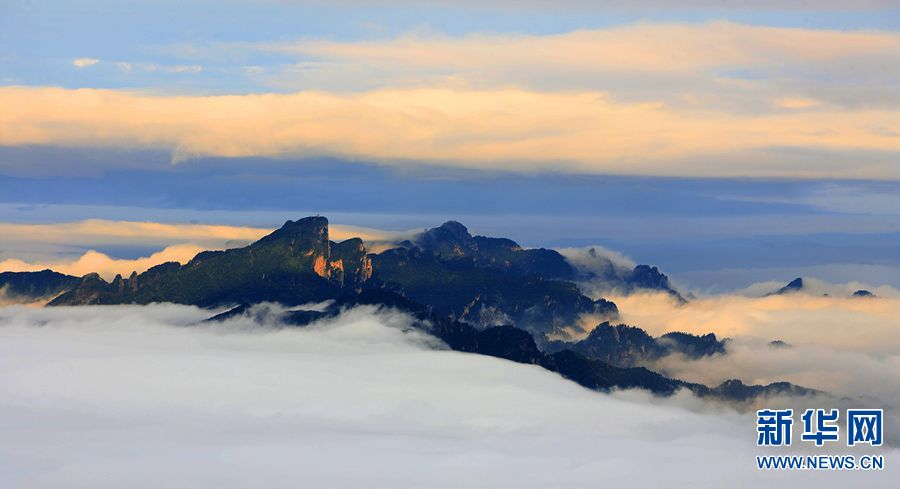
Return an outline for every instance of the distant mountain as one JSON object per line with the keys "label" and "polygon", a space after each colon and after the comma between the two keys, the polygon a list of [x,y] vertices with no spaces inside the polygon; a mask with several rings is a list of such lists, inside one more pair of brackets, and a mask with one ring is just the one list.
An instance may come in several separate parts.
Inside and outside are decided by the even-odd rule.
{"label": "distant mountain", "polygon": [[[808,290],[804,281],[803,278],[798,277],[779,289],[768,294],[765,296],[782,295],[806,291]],[[868,290],[862,289],[853,292],[849,297],[860,298],[877,298],[877,296]],[[825,293],[822,297],[829,297],[832,295]]]}
{"label": "distant mountain", "polygon": [[0,272],[0,299],[5,299],[14,302],[33,302],[43,300],[48,300],[73,287],[81,280],[77,277],[63,274],[49,270],[33,272]]}
{"label": "distant mountain", "polygon": [[790,282],[786,285],[775,291],[768,294],[769,296],[774,295],[781,295],[793,293],[803,290],[804,286],[804,282],[802,278],[798,277]]}
{"label": "distant mountain", "polygon": [[711,333],[702,336],[698,336],[680,332],[670,332],[658,338],[654,338],[640,328],[621,324],[614,326],[605,321],[593,329],[586,338],[573,343],[555,342],[548,346],[549,350],[570,349],[589,358],[603,361],[614,366],[623,367],[641,366],[668,355],[676,353],[681,354],[691,359],[725,353],[725,341],[718,340],[715,334]]}

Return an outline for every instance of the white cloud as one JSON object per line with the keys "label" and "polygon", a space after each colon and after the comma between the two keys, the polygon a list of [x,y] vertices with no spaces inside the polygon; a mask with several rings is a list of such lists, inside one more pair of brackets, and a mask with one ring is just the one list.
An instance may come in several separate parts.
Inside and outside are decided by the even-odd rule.
{"label": "white cloud", "polygon": [[545,370],[489,357],[429,349],[426,337],[403,331],[404,317],[365,309],[351,311],[335,321],[305,329],[274,329],[239,319],[221,326],[183,327],[209,314],[191,307],[160,305],[55,309],[0,308],[0,418],[4,434],[0,439],[0,485],[11,487],[248,487],[423,487],[582,487],[614,485],[632,487],[845,487],[864,476],[868,487],[891,487],[897,477],[897,452],[888,450],[886,471],[876,474],[812,473],[760,473],[752,466],[756,451],[754,418],[722,408],[704,407],[688,396],[657,400],[636,392],[608,395],[585,390]]}
{"label": "white cloud", "polygon": [[100,62],[100,60],[95,58],[81,57],[83,58],[77,58],[72,61],[73,66],[80,69],[92,66]]}
{"label": "white cloud", "polygon": [[81,276],[91,273],[97,273],[107,280],[111,280],[118,274],[127,277],[133,272],[141,273],[154,266],[168,262],[186,263],[199,253],[207,248],[188,243],[170,246],[146,256],[133,259],[127,259],[115,258],[95,250],[90,250],[75,258],[58,258],[52,261],[40,262],[30,262],[13,258],[0,260],[0,271],[11,271],[18,272],[50,269],[57,272],[75,276]]}

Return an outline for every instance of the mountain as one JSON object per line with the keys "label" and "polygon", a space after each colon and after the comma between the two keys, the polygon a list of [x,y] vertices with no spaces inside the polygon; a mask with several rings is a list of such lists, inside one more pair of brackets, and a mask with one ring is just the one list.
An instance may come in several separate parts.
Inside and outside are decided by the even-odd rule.
{"label": "mountain", "polygon": [[790,282],[786,285],[775,291],[768,294],[766,296],[777,295],[781,295],[788,294],[800,291],[804,288],[804,282],[802,278],[798,277]]}
{"label": "mountain", "polygon": [[[791,294],[794,293],[808,290],[803,279],[798,277],[779,289],[766,295],[766,296]],[[870,291],[864,289],[860,289],[853,292],[849,297],[856,298],[878,298],[875,294]],[[830,297],[830,294],[826,293],[822,297]]]}
{"label": "mountain", "polygon": [[823,392],[799,386],[786,382],[777,382],[766,385],[747,385],[737,379],[732,379],[726,381],[710,390],[710,395],[721,398],[737,402],[741,402],[750,401],[757,398],[776,396],[799,396],[820,395],[824,394]]}
{"label": "mountain", "polygon": [[295,221],[288,221],[279,229],[246,247],[221,251],[204,251],[182,266],[174,262],[158,265],[139,275],[134,273],[127,279],[118,276],[109,284],[96,274],[86,275],[76,287],[53,300],[50,305],[108,304],[166,302],[197,305],[203,307],[227,304],[270,301],[292,304],[320,301],[335,297],[345,290],[359,287],[368,280],[372,272],[371,262],[362,241],[356,238],[337,243],[329,241],[327,218],[309,217]]}
{"label": "mountain", "polygon": [[700,336],[679,332],[670,332],[658,338],[654,338],[640,328],[621,324],[614,326],[607,321],[595,327],[584,339],[573,343],[555,342],[548,346],[549,350],[569,349],[590,358],[602,361],[618,367],[631,367],[644,365],[668,355],[678,353],[692,359],[725,353],[725,341],[721,341],[712,333]]}
{"label": "mountain", "polygon": [[32,302],[51,299],[61,293],[74,287],[79,283],[80,279],[76,277],[63,274],[49,270],[34,272],[0,272],[0,303],[3,299],[14,302]]}

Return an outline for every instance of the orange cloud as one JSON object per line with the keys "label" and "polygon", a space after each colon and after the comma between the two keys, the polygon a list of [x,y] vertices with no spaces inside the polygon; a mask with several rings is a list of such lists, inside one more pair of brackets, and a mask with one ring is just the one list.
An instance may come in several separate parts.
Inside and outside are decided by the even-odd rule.
{"label": "orange cloud", "polygon": [[655,336],[671,331],[681,331],[696,334],[712,332],[724,337],[752,337],[770,340],[779,339],[792,344],[835,348],[845,350],[876,352],[900,352],[900,300],[895,291],[882,288],[877,299],[868,299],[812,296],[803,294],[793,294],[755,298],[732,295],[726,295],[695,299],[684,305],[677,305],[667,294],[637,294],[611,298],[619,307],[623,322],[642,327]]}
{"label": "orange cloud", "polygon": [[[859,60],[860,56],[900,58],[900,34],[883,31],[847,31],[755,26],[723,21],[716,21],[700,24],[672,23],[641,23],[602,29],[585,29],[553,35],[474,34],[461,37],[415,34],[389,40],[348,42],[308,40],[263,44],[262,49],[316,56],[326,59],[407,70],[413,67],[431,68],[447,72],[476,72],[489,75],[512,69],[521,70],[598,72],[605,71],[619,72],[640,71],[651,73],[689,72],[722,66],[747,67],[828,63],[849,58],[857,58],[857,65],[865,69],[878,67],[867,60]],[[808,66],[814,70],[822,67]]]}
{"label": "orange cloud", "polygon": [[[584,172],[679,175],[761,175],[872,178],[900,178],[900,169],[889,156],[869,165],[794,162],[788,154],[783,161],[768,161],[753,165],[738,156],[767,147],[799,147],[841,151],[900,152],[900,139],[891,135],[900,132],[900,111],[890,109],[793,111],[760,115],[744,115],[674,108],[663,104],[617,102],[600,92],[546,93],[514,89],[478,90],[432,89],[398,89],[349,94],[311,92],[222,96],[153,96],[113,90],[9,87],[0,88],[0,145],[45,144],[58,145],[171,148],[174,162],[182,162],[194,156],[308,155],[321,154],[369,158],[387,163],[416,161],[521,171],[551,169]],[[889,131],[871,131],[876,126]]]}
{"label": "orange cloud", "polygon": [[181,263],[186,263],[206,248],[193,244],[181,244],[168,247],[149,256],[135,259],[117,259],[103,253],[91,250],[73,260],[63,260],[31,263],[16,259],[9,259],[0,261],[0,271],[37,271],[47,269],[51,269],[58,272],[76,276],[81,276],[95,272],[100,274],[104,279],[111,280],[117,273],[127,277],[133,270],[140,273],[158,264],[174,261]]}
{"label": "orange cloud", "polygon": [[21,241],[34,242],[89,245],[98,243],[109,244],[121,244],[128,243],[149,244],[178,242],[223,243],[230,241],[254,241],[271,231],[270,229],[249,227],[218,225],[190,224],[173,224],[154,222],[126,221],[116,221],[97,219],[90,219],[74,222],[38,224],[0,223],[0,242],[17,242]]}
{"label": "orange cloud", "polygon": [[[90,219],[81,221],[45,224],[0,223],[0,244],[13,242],[48,243],[89,246],[99,244],[137,244],[144,245],[167,244],[188,242],[213,247],[223,247],[229,244],[236,246],[242,242],[252,242],[271,232],[272,228],[200,224],[178,224],[142,221],[117,221],[98,219]],[[330,239],[339,241],[353,237],[359,237],[366,241],[376,242],[391,239],[396,233],[366,227],[330,224]]]}

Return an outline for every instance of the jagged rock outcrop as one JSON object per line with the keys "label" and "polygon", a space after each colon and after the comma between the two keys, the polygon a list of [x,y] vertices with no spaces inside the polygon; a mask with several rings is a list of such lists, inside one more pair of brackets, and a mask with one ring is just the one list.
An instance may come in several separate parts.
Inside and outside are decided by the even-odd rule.
{"label": "jagged rock outcrop", "polygon": [[725,341],[719,341],[714,333],[699,336],[681,332],[669,332],[655,339],[641,328],[621,324],[613,326],[607,321],[595,327],[584,339],[573,343],[555,342],[548,344],[549,351],[569,349],[590,358],[620,367],[631,367],[651,364],[654,361],[671,354],[680,354],[692,359],[725,353]]}
{"label": "jagged rock outcrop", "polygon": [[414,247],[431,251],[442,260],[450,261],[471,262],[478,268],[493,269],[518,275],[538,274],[547,279],[575,279],[575,270],[558,251],[541,248],[527,250],[511,239],[480,236],[472,236],[464,225],[455,221],[448,221],[440,226],[425,231],[411,240],[401,243],[401,247],[410,248]]}
{"label": "jagged rock outcrop", "polygon": [[766,295],[768,296],[789,294],[798,292],[804,289],[804,282],[802,278],[798,277],[793,280],[786,285],[775,291]]}

